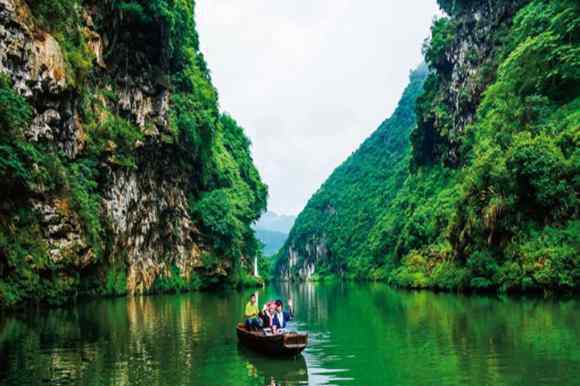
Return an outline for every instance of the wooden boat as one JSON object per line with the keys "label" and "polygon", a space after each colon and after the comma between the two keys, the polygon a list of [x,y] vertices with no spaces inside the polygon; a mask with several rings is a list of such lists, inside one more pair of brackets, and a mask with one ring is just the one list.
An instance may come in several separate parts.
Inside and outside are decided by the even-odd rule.
{"label": "wooden boat", "polygon": [[244,324],[240,323],[237,327],[237,335],[240,342],[247,347],[259,352],[270,355],[283,356],[295,356],[299,354],[307,347],[308,335],[291,332],[281,334],[267,335],[263,330],[253,331],[247,330]]}

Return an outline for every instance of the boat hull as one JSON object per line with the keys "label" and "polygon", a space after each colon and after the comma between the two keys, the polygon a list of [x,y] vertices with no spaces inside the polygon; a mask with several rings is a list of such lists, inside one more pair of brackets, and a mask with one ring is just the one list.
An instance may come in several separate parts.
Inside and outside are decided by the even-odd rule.
{"label": "boat hull", "polygon": [[237,335],[240,343],[249,348],[255,351],[270,355],[281,356],[295,356],[301,353],[306,348],[308,336],[306,334],[288,333],[277,335],[273,335],[267,336],[261,331],[256,332],[247,330],[243,324],[239,324],[237,327]]}

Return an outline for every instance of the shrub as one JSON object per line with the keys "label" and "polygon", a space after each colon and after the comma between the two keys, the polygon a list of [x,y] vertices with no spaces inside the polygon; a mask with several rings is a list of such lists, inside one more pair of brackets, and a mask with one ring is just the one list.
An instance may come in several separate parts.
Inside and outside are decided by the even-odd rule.
{"label": "shrub", "polygon": [[101,122],[97,122],[95,126],[89,131],[89,152],[92,157],[101,157],[106,156],[111,163],[126,168],[137,168],[135,149],[137,142],[144,140],[144,136],[138,127],[127,120],[118,116],[112,114],[108,114],[107,118]]}
{"label": "shrub", "polygon": [[166,275],[161,275],[156,278],[151,289],[155,292],[184,292],[199,289],[202,285],[202,281],[198,274],[193,271],[189,277],[182,276],[180,269],[176,265],[172,265]]}
{"label": "shrub", "polygon": [[107,272],[104,287],[101,294],[112,296],[116,296],[123,295],[127,294],[127,282],[126,271],[124,267],[117,268],[113,268]]}
{"label": "shrub", "polygon": [[251,288],[260,287],[264,285],[264,280],[262,277],[258,277],[251,275],[244,270],[243,269],[239,271],[239,279],[235,285],[239,288]]}
{"label": "shrub", "polygon": [[27,127],[31,120],[32,116],[32,110],[25,98],[21,96],[12,88],[11,82],[5,75],[0,75],[0,131],[3,137],[8,136],[20,136],[24,128]]}
{"label": "shrub", "polygon": [[555,143],[555,139],[546,135],[541,135],[533,137],[527,132],[516,136],[507,158],[507,171],[513,175],[518,183],[520,199],[526,202],[521,204],[536,209],[542,208],[544,213],[549,212],[557,213],[566,212],[566,208],[573,208],[576,198],[576,194],[568,176],[572,176],[571,164],[565,159],[561,150]]}
{"label": "shrub", "polygon": [[430,275],[431,285],[436,288],[448,290],[462,290],[468,283],[468,276],[469,278],[468,270],[464,267],[459,266],[455,263],[446,259],[440,263],[435,265]]}
{"label": "shrub", "polygon": [[413,288],[426,288],[431,284],[428,276],[427,261],[425,257],[417,251],[413,251],[402,260],[402,265],[393,272],[390,279],[390,283],[397,286]]}
{"label": "shrub", "polygon": [[103,228],[101,224],[101,198],[97,190],[96,173],[97,169],[94,161],[84,160],[69,165],[68,170],[67,182],[73,207],[80,217],[83,222],[85,233],[92,248],[97,258],[101,257],[103,249]]}
{"label": "shrub", "polygon": [[527,286],[558,289],[575,289],[580,285],[580,255],[578,251],[580,244],[580,221],[574,219],[561,227],[548,226],[543,229],[531,231],[529,235],[518,242],[513,251],[512,257],[522,262],[522,283],[527,278]]}
{"label": "shrub", "polygon": [[499,265],[497,261],[487,249],[483,251],[474,251],[467,259],[466,266],[469,270],[472,277],[472,283],[475,283],[477,287],[482,288],[487,287],[487,284],[493,282],[499,270]]}
{"label": "shrub", "polygon": [[77,24],[78,9],[80,5],[79,0],[26,0],[30,7],[32,12],[40,26],[45,29],[51,31],[59,31],[71,28],[76,28]]}
{"label": "shrub", "polygon": [[455,38],[456,27],[454,22],[448,18],[443,17],[435,19],[431,28],[431,35],[430,39],[426,40],[423,46],[423,54],[426,61],[430,67],[439,71],[439,74],[448,74],[452,68],[452,64],[447,56],[449,49]]}

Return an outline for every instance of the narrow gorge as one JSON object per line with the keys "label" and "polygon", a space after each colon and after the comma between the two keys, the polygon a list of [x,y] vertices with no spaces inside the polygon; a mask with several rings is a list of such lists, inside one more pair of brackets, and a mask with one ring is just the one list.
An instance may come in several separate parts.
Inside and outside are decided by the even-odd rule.
{"label": "narrow gorge", "polygon": [[579,385],[580,359],[580,0],[285,1],[249,0],[0,0],[0,386],[305,386],[351,385],[380,386],[557,386]]}

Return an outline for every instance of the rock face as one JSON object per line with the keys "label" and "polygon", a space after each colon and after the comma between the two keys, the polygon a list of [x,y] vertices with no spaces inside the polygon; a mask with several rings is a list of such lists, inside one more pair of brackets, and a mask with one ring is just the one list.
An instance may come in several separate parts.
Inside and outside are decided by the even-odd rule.
{"label": "rock face", "polygon": [[39,200],[32,201],[33,208],[40,214],[41,222],[48,245],[48,251],[50,260],[55,263],[61,263],[67,260],[71,260],[76,267],[81,268],[91,265],[94,255],[83,236],[83,232],[80,219],[77,215],[71,212],[66,200],[57,198],[48,202]]}
{"label": "rock face", "polygon": [[117,171],[112,173],[110,186],[105,195],[103,205],[111,223],[113,242],[112,256],[125,256],[129,267],[127,280],[130,289],[137,292],[143,292],[151,286],[155,278],[162,274],[166,274],[172,265],[177,266],[184,276],[189,276],[194,268],[201,268],[201,252],[198,242],[198,232],[187,211],[187,200],[184,192],[179,186],[179,180],[172,181],[163,177],[160,171],[145,170],[141,172],[127,171]]}
{"label": "rock face", "polygon": [[472,2],[453,16],[452,27],[454,37],[444,53],[445,58],[444,63],[438,70],[441,75],[439,89],[450,114],[450,121],[441,121],[435,122],[435,129],[446,134],[446,154],[441,155],[449,166],[457,166],[461,161],[460,149],[466,127],[473,122],[476,109],[486,88],[494,81],[494,76],[497,65],[495,61],[497,57],[497,52],[501,45],[498,39],[509,27],[515,14],[528,0],[505,1],[501,0],[493,0],[482,2]]}
{"label": "rock face", "polygon": [[[72,157],[75,153],[77,131],[65,117],[71,115],[67,108],[70,103],[70,98],[67,93],[65,60],[60,46],[54,37],[47,33],[36,30],[30,10],[24,1],[16,0],[0,0],[0,73],[10,77],[17,92],[31,100],[35,101],[32,122],[24,131],[25,136],[30,142],[47,141],[53,142]],[[66,201],[58,198],[52,199],[41,196],[44,191],[43,186],[38,186],[35,191],[40,195],[30,199],[30,204],[40,215],[49,250],[50,259],[55,262],[60,262],[75,254],[78,266],[86,265],[91,258],[91,253],[87,248],[78,218],[66,212]]]}
{"label": "rock face", "polygon": [[296,278],[303,280],[308,280],[312,278],[316,271],[316,265],[320,262],[325,262],[329,257],[326,242],[323,237],[321,240],[310,240],[304,247],[304,251],[300,251],[290,246],[287,251],[287,262],[286,260],[281,264],[278,267],[280,277],[287,281]]}
{"label": "rock face", "polygon": [[49,34],[36,30],[29,8],[23,0],[0,0],[0,71],[10,74],[14,82],[14,86],[23,96],[32,97],[42,94],[53,96],[61,94],[66,89],[65,68],[65,62],[61,48],[56,39]]}
{"label": "rock face", "polygon": [[[179,186],[179,181],[169,181],[160,173],[145,164],[142,170],[115,170],[110,168],[105,178],[108,182],[102,204],[112,230],[112,254],[116,256],[127,255],[129,289],[141,292],[150,287],[155,277],[166,271],[168,265],[175,263],[187,274],[199,261],[201,251],[192,239],[196,231],[186,211],[187,203],[184,190]],[[67,83],[65,60],[59,42],[47,32],[38,30],[27,4],[20,0],[1,0],[0,5],[0,72],[9,75],[17,92],[34,102],[32,124],[25,131],[25,136],[30,142],[48,141],[54,143],[72,160],[77,156],[83,145],[83,129],[78,121],[79,109],[74,88]],[[41,196],[30,201],[40,215],[44,234],[48,242],[51,260],[56,263],[72,258],[77,266],[85,266],[91,263],[93,253],[88,246],[78,216],[62,210],[64,199],[48,200]],[[132,85],[121,91],[117,108],[129,116],[145,132],[147,122],[152,127],[146,135],[159,136],[157,127],[166,128],[169,91],[156,90],[146,78],[132,79]],[[101,35],[89,26],[84,27],[97,63],[103,64]],[[166,254],[174,258],[165,260]]]}
{"label": "rock face", "polygon": [[[25,210],[34,219],[34,239],[45,257],[30,257],[44,261],[41,265],[31,264],[29,268],[42,284],[43,270],[49,269],[73,283],[62,291],[76,293],[83,280],[103,282],[112,270],[125,271],[127,292],[141,293],[149,290],[157,278],[178,274],[186,284],[195,275],[228,275],[232,265],[231,257],[213,249],[213,235],[204,234],[199,228],[200,220],[192,215],[196,200],[210,189],[207,175],[218,173],[213,165],[204,165],[201,153],[211,154],[214,138],[198,139],[195,145],[185,151],[176,110],[181,107],[172,103],[172,95],[180,90],[182,100],[207,99],[190,104],[183,114],[190,114],[187,125],[216,125],[220,118],[209,77],[200,53],[194,52],[198,59],[182,58],[177,69],[171,69],[165,56],[168,36],[153,34],[160,26],[150,26],[151,38],[141,35],[133,38],[129,31],[141,20],[105,2],[85,7],[83,1],[67,12],[78,16],[61,15],[63,27],[51,27],[33,12],[45,10],[48,2],[39,2],[44,8],[22,0],[0,0],[0,74],[11,86],[11,92],[24,98],[30,109],[29,124],[12,130],[9,145],[16,150],[32,144],[35,155],[22,160],[33,176],[36,170],[40,176],[33,183],[14,180],[13,191],[1,192],[6,201],[0,211],[0,224],[5,226],[2,231],[18,233],[19,210]],[[14,244],[0,245],[0,273],[14,275],[12,291],[0,292],[0,303],[14,303],[32,296],[33,288],[20,287],[17,262],[4,263],[3,259],[16,253]],[[183,83],[187,74],[206,87],[202,96],[197,95],[199,86],[173,86],[168,79],[180,76]],[[210,267],[203,265],[203,254],[217,255]],[[76,43],[62,44],[69,35],[76,36]],[[11,301],[1,301],[21,292],[26,294]],[[198,67],[183,70],[188,60]],[[193,15],[193,4],[183,5]],[[254,204],[257,219],[262,208]],[[164,22],[160,17],[146,22]],[[214,126],[208,135],[218,135]],[[160,55],[148,53],[159,49]],[[144,42],[153,46],[143,48]],[[52,29],[65,28],[55,33]],[[179,44],[197,44],[186,41]]]}

